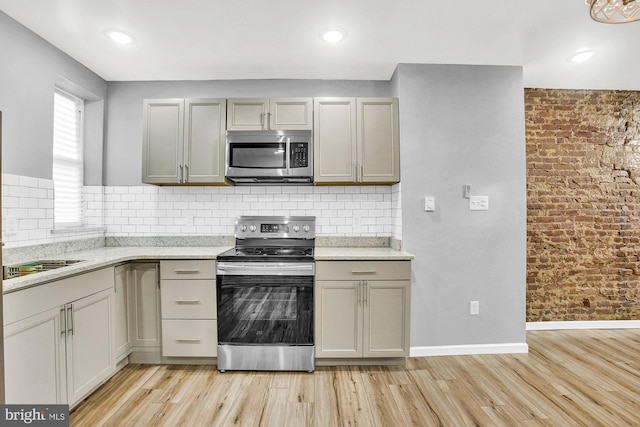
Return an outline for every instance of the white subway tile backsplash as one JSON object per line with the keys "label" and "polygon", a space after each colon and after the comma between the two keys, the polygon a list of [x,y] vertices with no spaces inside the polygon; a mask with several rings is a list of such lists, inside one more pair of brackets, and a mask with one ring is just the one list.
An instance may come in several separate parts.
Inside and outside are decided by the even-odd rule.
{"label": "white subway tile backsplash", "polygon": [[[19,208],[20,204],[20,199],[17,197],[6,196],[5,198],[3,195],[2,206],[4,208]],[[4,184],[2,187],[3,194],[7,193],[6,192]]]}
{"label": "white subway tile backsplash", "polygon": [[19,176],[19,186],[22,187],[33,187],[37,188],[38,186],[38,178],[29,177],[23,176]]}
{"label": "white subway tile backsplash", "polygon": [[[232,235],[236,216],[242,215],[313,215],[317,217],[317,235],[322,236],[348,236],[393,237],[400,240],[402,232],[401,203],[401,184],[390,186],[244,186],[206,187],[104,186],[88,186],[84,188],[85,223],[94,230],[53,234],[53,180],[3,174],[3,221],[9,216],[17,218],[18,229],[8,233],[5,225],[3,238],[7,246],[21,246],[99,236],[196,235]],[[95,230],[102,226],[106,231]]]}

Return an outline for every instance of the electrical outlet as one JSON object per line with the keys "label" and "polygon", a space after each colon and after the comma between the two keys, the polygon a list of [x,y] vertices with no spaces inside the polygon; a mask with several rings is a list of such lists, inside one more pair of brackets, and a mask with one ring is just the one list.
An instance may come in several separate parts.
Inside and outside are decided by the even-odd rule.
{"label": "electrical outlet", "polygon": [[433,197],[425,197],[424,204],[424,210],[429,212],[430,211],[435,211],[435,198]]}
{"label": "electrical outlet", "polygon": [[470,304],[470,315],[479,315],[479,301],[471,301]]}
{"label": "electrical outlet", "polygon": [[475,211],[482,210],[489,210],[489,197],[487,196],[471,196],[469,199],[469,210]]}

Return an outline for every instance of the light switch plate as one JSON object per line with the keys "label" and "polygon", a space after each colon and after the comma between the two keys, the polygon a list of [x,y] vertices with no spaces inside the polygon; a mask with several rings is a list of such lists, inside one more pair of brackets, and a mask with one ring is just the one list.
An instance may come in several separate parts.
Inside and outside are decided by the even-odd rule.
{"label": "light switch plate", "polygon": [[463,190],[464,198],[470,198],[471,196],[471,186],[470,184],[466,184],[463,186]]}
{"label": "light switch plate", "polygon": [[479,301],[470,301],[470,315],[479,315]]}
{"label": "light switch plate", "polygon": [[424,210],[428,212],[433,211],[435,211],[435,197],[431,197],[427,196],[426,198],[425,196],[424,206]]}
{"label": "light switch plate", "polygon": [[489,210],[489,197],[487,196],[471,196],[469,199],[469,210],[475,211],[482,210]]}

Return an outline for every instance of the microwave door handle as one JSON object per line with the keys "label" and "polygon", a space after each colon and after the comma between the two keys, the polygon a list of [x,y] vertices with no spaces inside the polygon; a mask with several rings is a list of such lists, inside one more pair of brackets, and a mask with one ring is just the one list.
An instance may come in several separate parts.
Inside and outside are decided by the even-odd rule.
{"label": "microwave door handle", "polygon": [[291,155],[290,151],[291,143],[291,138],[287,136],[286,143],[286,175],[291,175]]}

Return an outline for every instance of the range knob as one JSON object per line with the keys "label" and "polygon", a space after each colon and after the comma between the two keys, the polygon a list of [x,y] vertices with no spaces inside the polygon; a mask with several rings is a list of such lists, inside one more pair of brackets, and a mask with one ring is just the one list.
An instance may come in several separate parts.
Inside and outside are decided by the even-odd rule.
{"label": "range knob", "polygon": [[247,226],[245,224],[241,224],[239,227],[239,228],[241,232],[245,232],[247,230]]}
{"label": "range knob", "polygon": [[299,232],[300,228],[299,225],[294,225],[293,227],[293,231],[295,232]]}
{"label": "range knob", "polygon": [[255,232],[257,229],[256,225],[253,224],[249,226],[249,228],[251,232]]}
{"label": "range knob", "polygon": [[305,232],[309,232],[310,230],[310,229],[309,225],[304,225],[303,227],[303,231]]}

